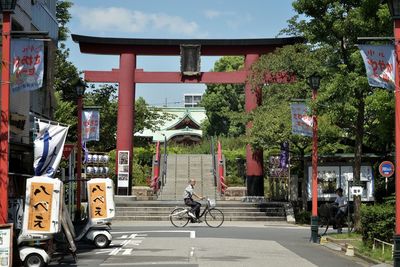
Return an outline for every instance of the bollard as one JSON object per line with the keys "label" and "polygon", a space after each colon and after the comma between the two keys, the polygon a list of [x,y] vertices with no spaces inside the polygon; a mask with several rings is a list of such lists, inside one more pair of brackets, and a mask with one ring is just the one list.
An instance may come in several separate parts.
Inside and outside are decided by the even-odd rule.
{"label": "bollard", "polygon": [[318,243],[318,216],[312,216],[311,219],[311,237],[310,241],[312,241],[314,243]]}
{"label": "bollard", "polygon": [[354,255],[354,246],[350,244],[346,244],[346,251],[345,255],[348,256],[349,256],[353,257]]}
{"label": "bollard", "polygon": [[393,255],[394,267],[400,267],[400,237],[399,235],[395,235],[393,239],[394,241],[394,248]]}

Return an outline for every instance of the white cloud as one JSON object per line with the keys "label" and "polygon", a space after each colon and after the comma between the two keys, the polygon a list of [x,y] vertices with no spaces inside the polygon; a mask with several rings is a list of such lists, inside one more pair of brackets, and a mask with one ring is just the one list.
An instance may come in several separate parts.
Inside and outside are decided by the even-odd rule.
{"label": "white cloud", "polygon": [[214,19],[224,17],[228,17],[237,16],[237,13],[232,11],[221,11],[209,9],[204,11],[203,12],[204,16],[208,19]]}
{"label": "white cloud", "polygon": [[102,32],[108,32],[106,31],[132,33],[147,32],[152,30],[163,31],[190,36],[194,35],[198,33],[199,27],[197,23],[193,21],[188,21],[181,17],[168,15],[163,13],[146,13],[139,11],[116,7],[98,8],[74,7],[71,10],[72,15],[79,20],[81,27],[87,30]]}
{"label": "white cloud", "polygon": [[223,14],[219,11],[215,10],[205,10],[204,13],[205,17],[209,19],[213,19],[218,17],[222,15]]}

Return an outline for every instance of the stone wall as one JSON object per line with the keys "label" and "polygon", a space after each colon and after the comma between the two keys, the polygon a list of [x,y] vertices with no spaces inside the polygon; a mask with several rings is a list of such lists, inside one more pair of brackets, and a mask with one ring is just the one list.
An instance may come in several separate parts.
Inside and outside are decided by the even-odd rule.
{"label": "stone wall", "polygon": [[228,187],[225,192],[223,198],[222,196],[222,200],[242,200],[247,194],[247,188],[245,187]]}

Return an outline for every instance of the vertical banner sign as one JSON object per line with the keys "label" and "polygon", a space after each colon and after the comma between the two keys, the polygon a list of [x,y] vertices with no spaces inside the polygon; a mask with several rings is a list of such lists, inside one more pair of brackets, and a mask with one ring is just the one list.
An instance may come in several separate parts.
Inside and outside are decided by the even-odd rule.
{"label": "vertical banner sign", "polygon": [[115,214],[114,191],[113,183],[111,179],[107,178],[96,178],[88,181],[88,187],[87,187],[89,199],[88,198],[89,204],[89,218],[94,221],[98,219],[101,220],[114,218]]}
{"label": "vertical banner sign", "polygon": [[89,190],[90,212],[90,217],[93,219],[100,219],[105,218],[107,217],[106,192],[106,183],[104,182],[98,182],[96,183],[90,183],[89,186]]}
{"label": "vertical banner sign", "polygon": [[370,86],[384,88],[394,90],[395,86],[394,82],[395,72],[395,60],[394,45],[358,45],[361,54],[365,65],[368,81]]}
{"label": "vertical banner sign", "polygon": [[307,115],[308,111],[308,109],[304,103],[292,103],[291,106],[292,129],[292,134],[294,134],[311,137],[312,135],[312,116]]}
{"label": "vertical banner sign", "polygon": [[12,92],[15,93],[21,91],[30,91],[35,90],[41,88],[43,84],[44,62],[44,45],[43,41],[34,40],[28,39],[12,39],[11,44],[11,58],[12,62],[11,69],[11,83],[10,87]]}
{"label": "vertical banner sign", "polygon": [[57,169],[61,159],[63,153],[63,149],[65,141],[67,135],[68,127],[57,125],[51,125],[50,123],[46,122],[39,121],[39,132],[34,142],[34,170],[36,176],[40,176],[44,175],[49,177],[53,177]]}
{"label": "vertical banner sign", "polygon": [[99,110],[89,109],[84,109],[82,113],[82,142],[93,141],[99,141],[99,132],[100,118],[100,114]]}
{"label": "vertical banner sign", "polygon": [[129,180],[128,182],[129,176],[129,151],[124,151],[120,150],[122,151],[118,151],[118,182],[117,186],[127,188],[129,184]]}
{"label": "vertical banner sign", "polygon": [[31,187],[30,192],[31,192],[30,201],[31,205],[30,205],[28,213],[29,213],[28,230],[43,231],[47,232],[50,230],[51,220],[52,199],[53,195],[52,194],[54,185],[46,183],[31,183]]}
{"label": "vertical banner sign", "polygon": [[59,231],[60,227],[60,216],[62,188],[62,184],[60,180],[43,176],[36,176],[27,180],[26,190],[25,207],[23,225],[23,231],[27,233],[55,233]]}
{"label": "vertical banner sign", "polygon": [[279,168],[286,169],[289,167],[289,142],[287,141],[283,141],[285,142],[281,143],[281,150],[279,160]]}

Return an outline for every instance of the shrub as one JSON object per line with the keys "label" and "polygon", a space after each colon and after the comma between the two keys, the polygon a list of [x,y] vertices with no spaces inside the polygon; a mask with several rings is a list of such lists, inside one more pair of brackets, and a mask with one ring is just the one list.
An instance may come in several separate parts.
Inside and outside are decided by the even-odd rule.
{"label": "shrub", "polygon": [[383,205],[379,204],[380,205],[371,205],[373,206],[362,205],[361,212],[361,221],[362,227],[361,231],[364,242],[368,244],[372,244],[374,237],[387,242],[390,242],[393,237],[394,233],[395,217],[395,209],[393,205],[387,204]]}
{"label": "shrub", "polygon": [[298,211],[295,215],[296,224],[310,224],[311,220],[311,212],[309,211]]}

